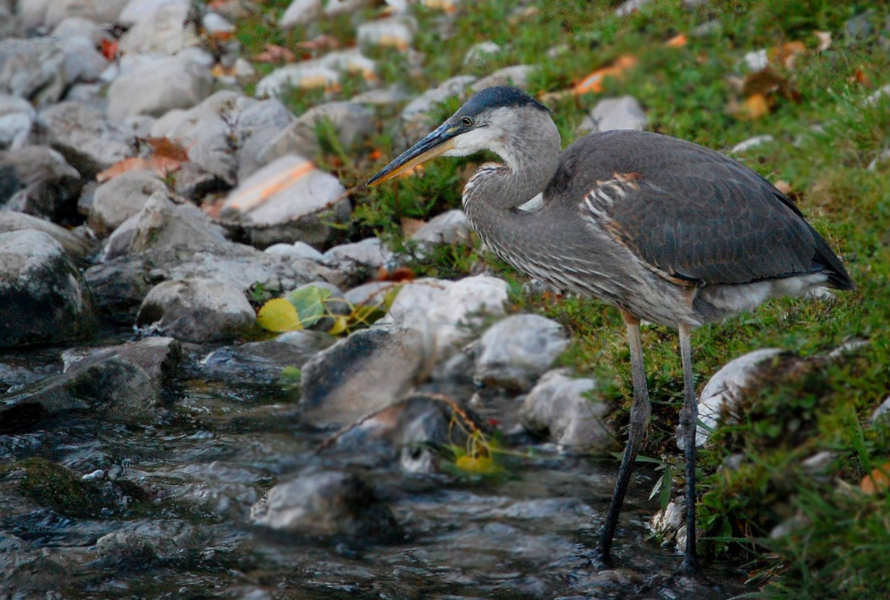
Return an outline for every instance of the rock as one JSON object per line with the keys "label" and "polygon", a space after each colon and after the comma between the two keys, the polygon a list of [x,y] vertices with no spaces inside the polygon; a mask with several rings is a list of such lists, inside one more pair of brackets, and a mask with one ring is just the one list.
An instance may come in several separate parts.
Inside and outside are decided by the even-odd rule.
{"label": "rock", "polygon": [[359,45],[393,48],[402,51],[407,51],[412,41],[417,25],[411,17],[397,16],[388,18],[364,22],[357,27],[357,41]]}
{"label": "rock", "polygon": [[63,155],[68,162],[85,178],[92,178],[99,172],[134,153],[134,149],[130,147],[126,134],[116,126],[108,123],[101,111],[76,102],[66,101],[46,109],[39,114],[38,121],[52,147]]}
{"label": "rock", "polygon": [[92,20],[98,23],[112,23],[116,21],[129,0],[50,0],[47,5],[45,20],[46,25],[53,27],[65,19],[71,17],[79,17]]}
{"label": "rock", "polygon": [[293,244],[276,244],[265,249],[265,253],[302,258],[319,262],[323,262],[324,258],[323,254],[311,246],[303,242],[298,241]]}
{"label": "rock", "polygon": [[95,544],[95,550],[101,560],[116,565],[130,565],[147,568],[154,563],[173,565],[179,563],[183,565],[192,564],[208,549],[208,536],[193,525],[184,521],[153,519],[151,521],[128,523],[119,530],[100,537]]}
{"label": "rock", "polygon": [[220,192],[229,188],[228,183],[220,177],[207,172],[195,163],[188,162],[183,164],[175,174],[174,190],[177,195],[197,203],[207,195],[216,192]]}
{"label": "rock", "polygon": [[717,19],[707,21],[695,27],[691,30],[690,35],[695,38],[703,38],[711,36],[716,36],[722,34],[723,30],[723,25],[721,21]]}
{"label": "rock", "polygon": [[744,61],[750,71],[760,71],[764,69],[769,65],[769,61],[766,48],[761,50],[750,52],[744,56]]}
{"label": "rock", "polygon": [[190,0],[130,0],[120,14],[118,22],[126,26],[131,27],[141,22],[153,20],[159,10],[163,7],[175,6],[188,7],[190,4]]}
{"label": "rock", "polygon": [[351,211],[351,204],[344,194],[345,190],[335,177],[316,168],[312,162],[295,155],[288,155],[274,161],[245,180],[227,196],[222,208],[221,218],[242,223],[246,226],[263,226],[247,230],[251,241],[255,245],[263,247],[279,242],[303,241],[310,244],[319,245],[328,241],[334,232],[328,223],[342,223],[348,221]]}
{"label": "rock", "polygon": [[258,157],[259,164],[266,164],[282,156],[293,154],[308,157],[316,156],[320,151],[318,132],[319,127],[326,123],[330,124],[336,133],[339,143],[346,149],[351,149],[358,142],[368,138],[376,131],[374,112],[366,107],[350,102],[332,102],[319,105],[308,110],[295,121],[279,133],[263,148]]}
{"label": "rock", "polygon": [[146,373],[156,387],[170,387],[177,381],[184,366],[184,357],[181,344],[172,337],[149,337],[141,340],[110,347],[98,348],[69,349],[62,353],[65,373],[75,373],[112,358],[119,358],[139,367]]}
{"label": "rock", "polygon": [[94,243],[64,228],[45,220],[17,212],[7,211],[0,211],[0,235],[10,232],[31,230],[43,233],[54,239],[65,251],[70,258],[77,263],[85,262],[88,257],[95,253],[96,247]]}
{"label": "rock", "polygon": [[197,45],[200,41],[196,31],[189,4],[177,3],[169,3],[158,6],[152,19],[145,19],[138,22],[120,38],[119,47],[121,52],[137,54],[141,53],[146,54],[153,53],[173,55],[188,47]]}
{"label": "rock", "polygon": [[678,548],[682,548],[685,543],[685,502],[683,498],[670,501],[664,509],[657,512],[649,521],[649,528],[662,539],[662,543],[667,543],[673,540]]}
{"label": "rock", "polygon": [[322,18],[323,12],[322,0],[293,0],[284,13],[279,21],[280,28],[288,29],[298,25],[306,24]]}
{"label": "rock", "polygon": [[57,45],[50,41],[38,39],[32,40],[9,39],[0,41],[0,92],[27,100],[40,107],[60,101],[68,83],[64,55]]}
{"label": "rock", "polygon": [[250,518],[254,524],[289,533],[307,536],[328,536],[358,538],[391,538],[398,533],[398,527],[389,508],[380,502],[373,490],[354,474],[331,472],[304,472],[290,482],[279,484],[272,488],[264,498],[252,507]]}
{"label": "rock", "polygon": [[444,360],[468,342],[481,327],[486,316],[504,315],[504,306],[508,299],[506,282],[496,278],[483,276],[465,277],[457,282],[438,280],[418,280],[402,286],[387,314],[379,323],[391,325],[399,330],[415,330],[423,333],[428,352],[439,360]]}
{"label": "rock", "polygon": [[411,94],[401,86],[396,83],[388,87],[372,89],[352,97],[349,101],[356,104],[366,104],[382,106],[389,106],[407,101],[411,99]]}
{"label": "rock", "polygon": [[522,90],[526,90],[529,85],[529,79],[536,67],[532,65],[516,65],[501,69],[473,83],[472,89],[475,93],[491,87],[502,86],[508,86],[515,87]]}
{"label": "rock", "polygon": [[0,489],[5,497],[23,496],[41,508],[50,509],[69,516],[85,516],[90,508],[90,500],[74,473],[62,466],[44,458],[32,457],[0,466]]}
{"label": "rock", "polygon": [[36,117],[36,112],[27,100],[0,93],[0,149],[18,149],[26,145],[31,137],[31,133]]}
{"label": "rock", "polygon": [[445,81],[437,87],[429,90],[404,107],[401,114],[402,124],[400,135],[397,140],[399,146],[407,147],[428,133],[430,129],[438,125],[431,120],[430,111],[437,105],[453,97],[465,98],[469,87],[477,80],[473,76],[457,76]]}
{"label": "rock", "polygon": [[336,338],[320,332],[301,330],[284,334],[275,340],[249,343],[235,346],[226,346],[210,353],[200,363],[201,378],[230,381],[236,384],[256,386],[266,396],[269,392],[269,386],[279,383],[283,368],[289,367],[300,368],[315,355],[335,343]]}
{"label": "rock", "polygon": [[346,13],[354,13],[363,7],[369,4],[369,0],[327,0],[325,3],[325,15],[330,17]]}
{"label": "rock", "polygon": [[261,158],[265,151],[274,141],[284,129],[288,128],[295,121],[292,113],[277,98],[254,103],[246,108],[240,114],[235,131],[235,138],[238,149],[238,180],[244,180],[272,160]]}
{"label": "rock", "polygon": [[382,243],[378,238],[369,238],[359,242],[334,246],[323,255],[325,262],[333,265],[340,270],[347,272],[362,268],[375,270],[385,265],[391,258],[392,254]]}
{"label": "rock", "polygon": [[866,105],[870,106],[874,106],[878,104],[882,99],[887,98],[890,94],[890,84],[888,84],[883,86],[868,96],[865,101]]}
{"label": "rock", "polygon": [[852,42],[859,42],[867,39],[874,35],[875,29],[871,22],[874,15],[873,10],[868,10],[858,15],[847,20],[844,26],[844,32],[846,39]]}
{"label": "rock", "polygon": [[344,425],[396,402],[426,374],[428,359],[423,333],[416,330],[391,332],[380,326],[355,332],[318,355],[303,366],[300,397],[305,408],[303,420],[316,426]]}
{"label": "rock", "polygon": [[530,388],[541,374],[546,372],[568,346],[569,342],[562,327],[554,321],[535,315],[515,315],[498,322],[482,336],[476,364],[475,379],[488,385],[497,385],[511,389],[525,390]]}
{"label": "rock", "polygon": [[452,244],[465,241],[469,238],[471,227],[468,219],[462,210],[457,209],[445,212],[435,217],[410,237],[412,240],[424,244]]}
{"label": "rock", "polygon": [[330,52],[318,59],[321,64],[347,75],[361,75],[367,82],[374,82],[377,77],[376,62],[362,54],[361,50],[357,48]]}
{"label": "rock", "polygon": [[208,12],[201,19],[202,28],[208,33],[216,36],[229,34],[233,34],[236,29],[234,25],[219,14],[214,12]]}
{"label": "rock", "polygon": [[[867,167],[867,171],[875,171],[878,166],[890,162],[890,149],[884,150],[869,163]],[[1,118],[0,122],[2,122]],[[1,124],[0,128],[2,128]]]}
{"label": "rock", "polygon": [[387,294],[400,288],[400,284],[387,281],[373,281],[354,288],[350,290],[343,296],[345,300],[354,306],[358,306],[379,305],[383,303]]}
{"label": "rock", "polygon": [[97,188],[89,215],[89,225],[101,236],[107,236],[127,220],[142,210],[150,197],[157,192],[166,192],[166,185],[153,171],[143,170],[135,170],[126,172],[105,182]]}
{"label": "rock", "polygon": [[59,221],[76,216],[76,205],[83,183],[78,172],[68,164],[60,154],[46,147],[29,146],[13,151],[0,152],[0,204],[5,204],[5,208],[19,212],[52,219]]}
{"label": "rock", "polygon": [[771,143],[775,140],[773,136],[768,134],[753,137],[739,143],[732,147],[729,152],[731,154],[741,153],[746,152],[754,148],[767,143]]}
{"label": "rock", "polygon": [[91,335],[96,326],[96,313],[94,300],[83,278],[67,256],[62,246],[47,234],[31,229],[0,234],[0,347],[78,339]]}
{"label": "rock", "polygon": [[0,409],[0,431],[13,431],[28,427],[47,417],[71,411],[78,411],[91,417],[126,422],[137,422],[150,420],[159,401],[158,391],[151,377],[140,367],[120,357],[113,356],[104,360],[67,373],[47,378],[31,386],[4,397]]}
{"label": "rock", "polygon": [[592,400],[587,394],[596,389],[596,382],[591,379],[576,379],[569,377],[567,370],[554,370],[545,374],[525,398],[520,414],[520,418],[524,427],[535,434],[545,436],[562,447],[571,451],[587,451],[598,453],[606,452],[613,443],[614,436],[603,420],[609,411],[609,407],[605,402]]}
{"label": "rock", "polygon": [[242,290],[228,283],[207,279],[196,278],[186,280],[166,281],[154,287],[145,298],[137,316],[137,326],[154,330],[183,341],[204,342],[228,338],[252,332],[256,327],[256,316]]}
{"label": "rock", "polygon": [[474,44],[467,52],[464,57],[463,62],[464,65],[470,65],[483,62],[489,59],[503,50],[498,44],[490,41]]}
{"label": "rock", "polygon": [[189,55],[179,55],[155,61],[122,74],[110,86],[108,92],[108,115],[110,120],[119,122],[128,117],[139,114],[160,117],[172,109],[193,107],[212,93],[214,82],[209,67],[196,61]]}
{"label": "rock", "polygon": [[816,480],[824,483],[830,480],[831,476],[830,470],[834,465],[837,459],[837,453],[829,451],[821,451],[805,459],[801,463],[801,467],[806,474]]}
{"label": "rock", "polygon": [[631,96],[624,96],[619,98],[601,99],[594,108],[591,114],[584,118],[579,128],[579,132],[602,132],[616,130],[644,130],[648,124],[648,120],[642,108],[637,100]]}
{"label": "rock", "polygon": [[6,4],[0,3],[0,39],[13,38],[19,38],[24,36],[21,21],[13,11],[12,5],[7,6]]}
{"label": "rock", "polygon": [[870,419],[872,424],[876,423],[880,420],[885,419],[888,414],[890,414],[890,396],[888,396],[873,412]]}
{"label": "rock", "polygon": [[625,16],[637,11],[650,2],[650,0],[626,0],[614,10],[617,16]]}
{"label": "rock", "polygon": [[[724,417],[739,408],[741,402],[764,375],[770,371],[769,367],[779,360],[791,355],[781,349],[769,348],[751,352],[733,360],[722,367],[707,383],[699,396],[698,407],[698,424],[696,432],[696,446],[700,447],[706,444],[712,431]],[[683,449],[682,434],[678,438],[678,446]]]}
{"label": "rock", "polygon": [[340,73],[320,60],[314,59],[279,67],[261,80],[256,86],[256,97],[275,97],[280,95],[288,88],[333,90],[340,84]]}
{"label": "rock", "polygon": [[86,38],[95,46],[99,46],[102,40],[109,37],[109,34],[99,25],[94,21],[81,17],[67,17],[52,30],[51,37],[62,38],[81,37]]}

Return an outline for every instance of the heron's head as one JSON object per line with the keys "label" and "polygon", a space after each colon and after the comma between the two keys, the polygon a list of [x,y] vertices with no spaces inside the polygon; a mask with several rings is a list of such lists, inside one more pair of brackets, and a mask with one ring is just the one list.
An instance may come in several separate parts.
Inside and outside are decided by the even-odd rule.
{"label": "heron's head", "polygon": [[516,89],[508,87],[492,87],[481,91],[474,95],[453,115],[439,127],[402,154],[369,180],[368,186],[376,185],[437,156],[467,156],[483,150],[491,150],[508,160],[507,144],[509,140],[521,141],[524,136],[535,136],[535,127],[542,125],[555,129],[549,116],[549,110],[532,97]]}

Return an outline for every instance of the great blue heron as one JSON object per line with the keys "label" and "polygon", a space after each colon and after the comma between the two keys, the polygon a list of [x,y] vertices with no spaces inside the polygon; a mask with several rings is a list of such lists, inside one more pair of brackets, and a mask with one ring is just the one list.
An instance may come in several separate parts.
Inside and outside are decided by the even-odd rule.
{"label": "great blue heron", "polygon": [[[367,184],[375,185],[436,156],[467,156],[486,149],[495,152],[505,162],[482,164],[463,189],[463,204],[468,218],[485,244],[515,268],[570,292],[599,299],[619,309],[627,326],[634,392],[628,442],[595,556],[607,562],[632,468],[651,413],[639,327],[641,319],[678,329],[684,379],[684,404],[681,412],[686,466],[686,544],[683,568],[696,569],[695,494],[695,437],[697,417],[690,335],[695,327],[753,309],[772,296],[800,296],[824,286],[842,290],[854,289],[853,281],[825,240],[807,223],[793,202],[765,179],[734,160],[709,149],[668,136],[635,131],[613,131],[585,136],[560,153],[560,137],[546,107],[513,87],[493,87],[475,94],[447,121],[380,171]],[[517,209],[543,191],[543,207],[534,212]]]}

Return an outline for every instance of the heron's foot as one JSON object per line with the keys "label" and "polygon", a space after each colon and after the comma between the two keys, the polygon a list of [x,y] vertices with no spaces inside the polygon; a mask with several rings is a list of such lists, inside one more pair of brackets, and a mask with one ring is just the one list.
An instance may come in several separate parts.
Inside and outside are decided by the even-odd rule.
{"label": "heron's foot", "polygon": [[686,575],[694,575],[698,574],[700,570],[697,558],[695,555],[687,555],[684,559],[682,564],[679,570],[680,573]]}
{"label": "heron's foot", "polygon": [[590,555],[590,561],[591,567],[597,570],[602,570],[607,568],[611,562],[611,553],[604,551],[602,547],[598,545]]}

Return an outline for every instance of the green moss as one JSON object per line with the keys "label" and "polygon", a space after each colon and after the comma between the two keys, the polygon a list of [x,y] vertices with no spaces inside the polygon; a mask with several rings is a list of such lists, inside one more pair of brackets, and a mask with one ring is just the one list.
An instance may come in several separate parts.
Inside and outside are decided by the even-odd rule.
{"label": "green moss", "polygon": [[63,514],[76,515],[85,513],[89,508],[90,502],[77,477],[67,469],[48,460],[34,457],[22,460],[0,468],[0,479],[11,479],[17,482],[20,493],[42,506],[51,508]]}

